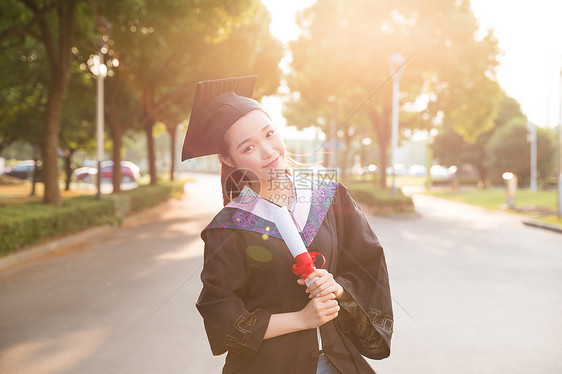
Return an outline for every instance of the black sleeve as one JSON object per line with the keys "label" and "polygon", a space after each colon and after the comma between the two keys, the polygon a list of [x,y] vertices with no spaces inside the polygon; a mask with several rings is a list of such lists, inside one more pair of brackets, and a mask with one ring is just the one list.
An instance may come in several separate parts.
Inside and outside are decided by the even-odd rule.
{"label": "black sleeve", "polygon": [[219,355],[229,351],[229,358],[235,366],[242,366],[252,358],[260,347],[269,323],[270,313],[261,309],[251,311],[247,310],[242,298],[247,283],[246,268],[246,263],[244,255],[246,246],[243,238],[236,230],[224,229],[211,229],[203,232],[202,237],[205,243],[204,266],[201,275],[203,287],[196,305],[204,320],[205,329],[214,355]]}
{"label": "black sleeve", "polygon": [[336,273],[336,280],[348,292],[359,307],[355,308],[347,308],[341,311],[338,323],[352,338],[363,355],[375,359],[380,359],[388,357],[390,353],[390,344],[393,328],[393,314],[387,269],[383,249],[361,210],[349,194],[346,188],[340,183],[337,188],[335,199],[333,205],[336,221],[339,258]]}

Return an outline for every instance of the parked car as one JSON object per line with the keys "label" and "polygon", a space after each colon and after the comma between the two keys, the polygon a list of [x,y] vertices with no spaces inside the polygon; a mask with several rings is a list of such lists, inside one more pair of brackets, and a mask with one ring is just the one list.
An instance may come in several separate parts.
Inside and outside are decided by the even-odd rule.
{"label": "parked car", "polygon": [[427,169],[424,165],[420,165],[416,164],[411,166],[410,167],[408,170],[408,174],[412,176],[426,176],[427,174]]}
{"label": "parked car", "polygon": [[[140,168],[135,164],[129,161],[121,161],[121,166],[122,182],[125,183],[138,182],[140,179]],[[96,167],[86,166],[81,168],[76,169],[74,173],[77,180],[89,183],[94,181],[93,176],[97,175],[98,171]],[[101,172],[102,180],[107,179],[112,180],[113,174],[113,160],[102,161],[101,166]]]}
{"label": "parked car", "polygon": [[[6,168],[5,175],[25,180],[32,180],[35,166],[35,160],[24,160],[18,162],[14,167],[10,168],[10,167]],[[37,181],[42,181],[42,174],[41,169],[39,166]]]}
{"label": "parked car", "polygon": [[450,171],[447,167],[440,165],[433,165],[430,169],[430,174],[432,178],[441,178],[445,179],[450,177],[451,176],[451,172]]}
{"label": "parked car", "polygon": [[[399,163],[395,163],[394,165],[394,169],[395,175],[404,175],[406,174],[406,170],[404,164]],[[390,166],[389,165],[386,169],[387,176],[388,175],[392,175],[393,171],[393,168]]]}

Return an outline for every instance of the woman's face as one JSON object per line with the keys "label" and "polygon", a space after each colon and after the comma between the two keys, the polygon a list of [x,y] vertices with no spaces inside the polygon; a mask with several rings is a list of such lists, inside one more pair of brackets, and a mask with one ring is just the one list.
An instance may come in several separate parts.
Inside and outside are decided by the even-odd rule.
{"label": "woman's face", "polygon": [[262,110],[252,110],[235,122],[225,134],[225,140],[228,147],[229,159],[238,169],[244,168],[249,169],[256,173],[260,180],[263,187],[268,180],[274,179],[285,170],[285,146],[282,138],[274,127],[270,118]]}

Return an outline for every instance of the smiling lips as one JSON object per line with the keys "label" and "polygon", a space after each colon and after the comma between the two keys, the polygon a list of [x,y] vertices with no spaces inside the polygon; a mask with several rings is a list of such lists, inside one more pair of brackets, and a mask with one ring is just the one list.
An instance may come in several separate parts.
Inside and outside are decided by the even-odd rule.
{"label": "smiling lips", "polygon": [[267,165],[263,167],[265,168],[268,168],[274,166],[279,160],[280,156],[280,154],[277,158]]}

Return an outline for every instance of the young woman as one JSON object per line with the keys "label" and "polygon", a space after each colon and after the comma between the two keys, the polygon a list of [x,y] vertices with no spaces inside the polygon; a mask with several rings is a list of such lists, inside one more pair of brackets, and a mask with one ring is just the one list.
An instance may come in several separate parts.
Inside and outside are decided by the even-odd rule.
{"label": "young woman", "polygon": [[[362,355],[375,359],[387,358],[390,353],[393,318],[387,270],[383,249],[361,211],[340,182],[322,178],[306,178],[290,165],[284,143],[267,113],[251,98],[257,77],[237,78],[199,82],[182,153],[182,160],[217,153],[221,164],[221,179],[225,206],[201,233],[205,246],[204,265],[201,276],[203,288],[196,306],[202,315],[213,354],[218,355],[228,352],[223,373],[313,374],[318,373],[374,373]],[[291,271],[295,261],[272,219],[273,211],[283,205],[287,207],[309,252],[319,252],[326,264],[302,280]]]}

